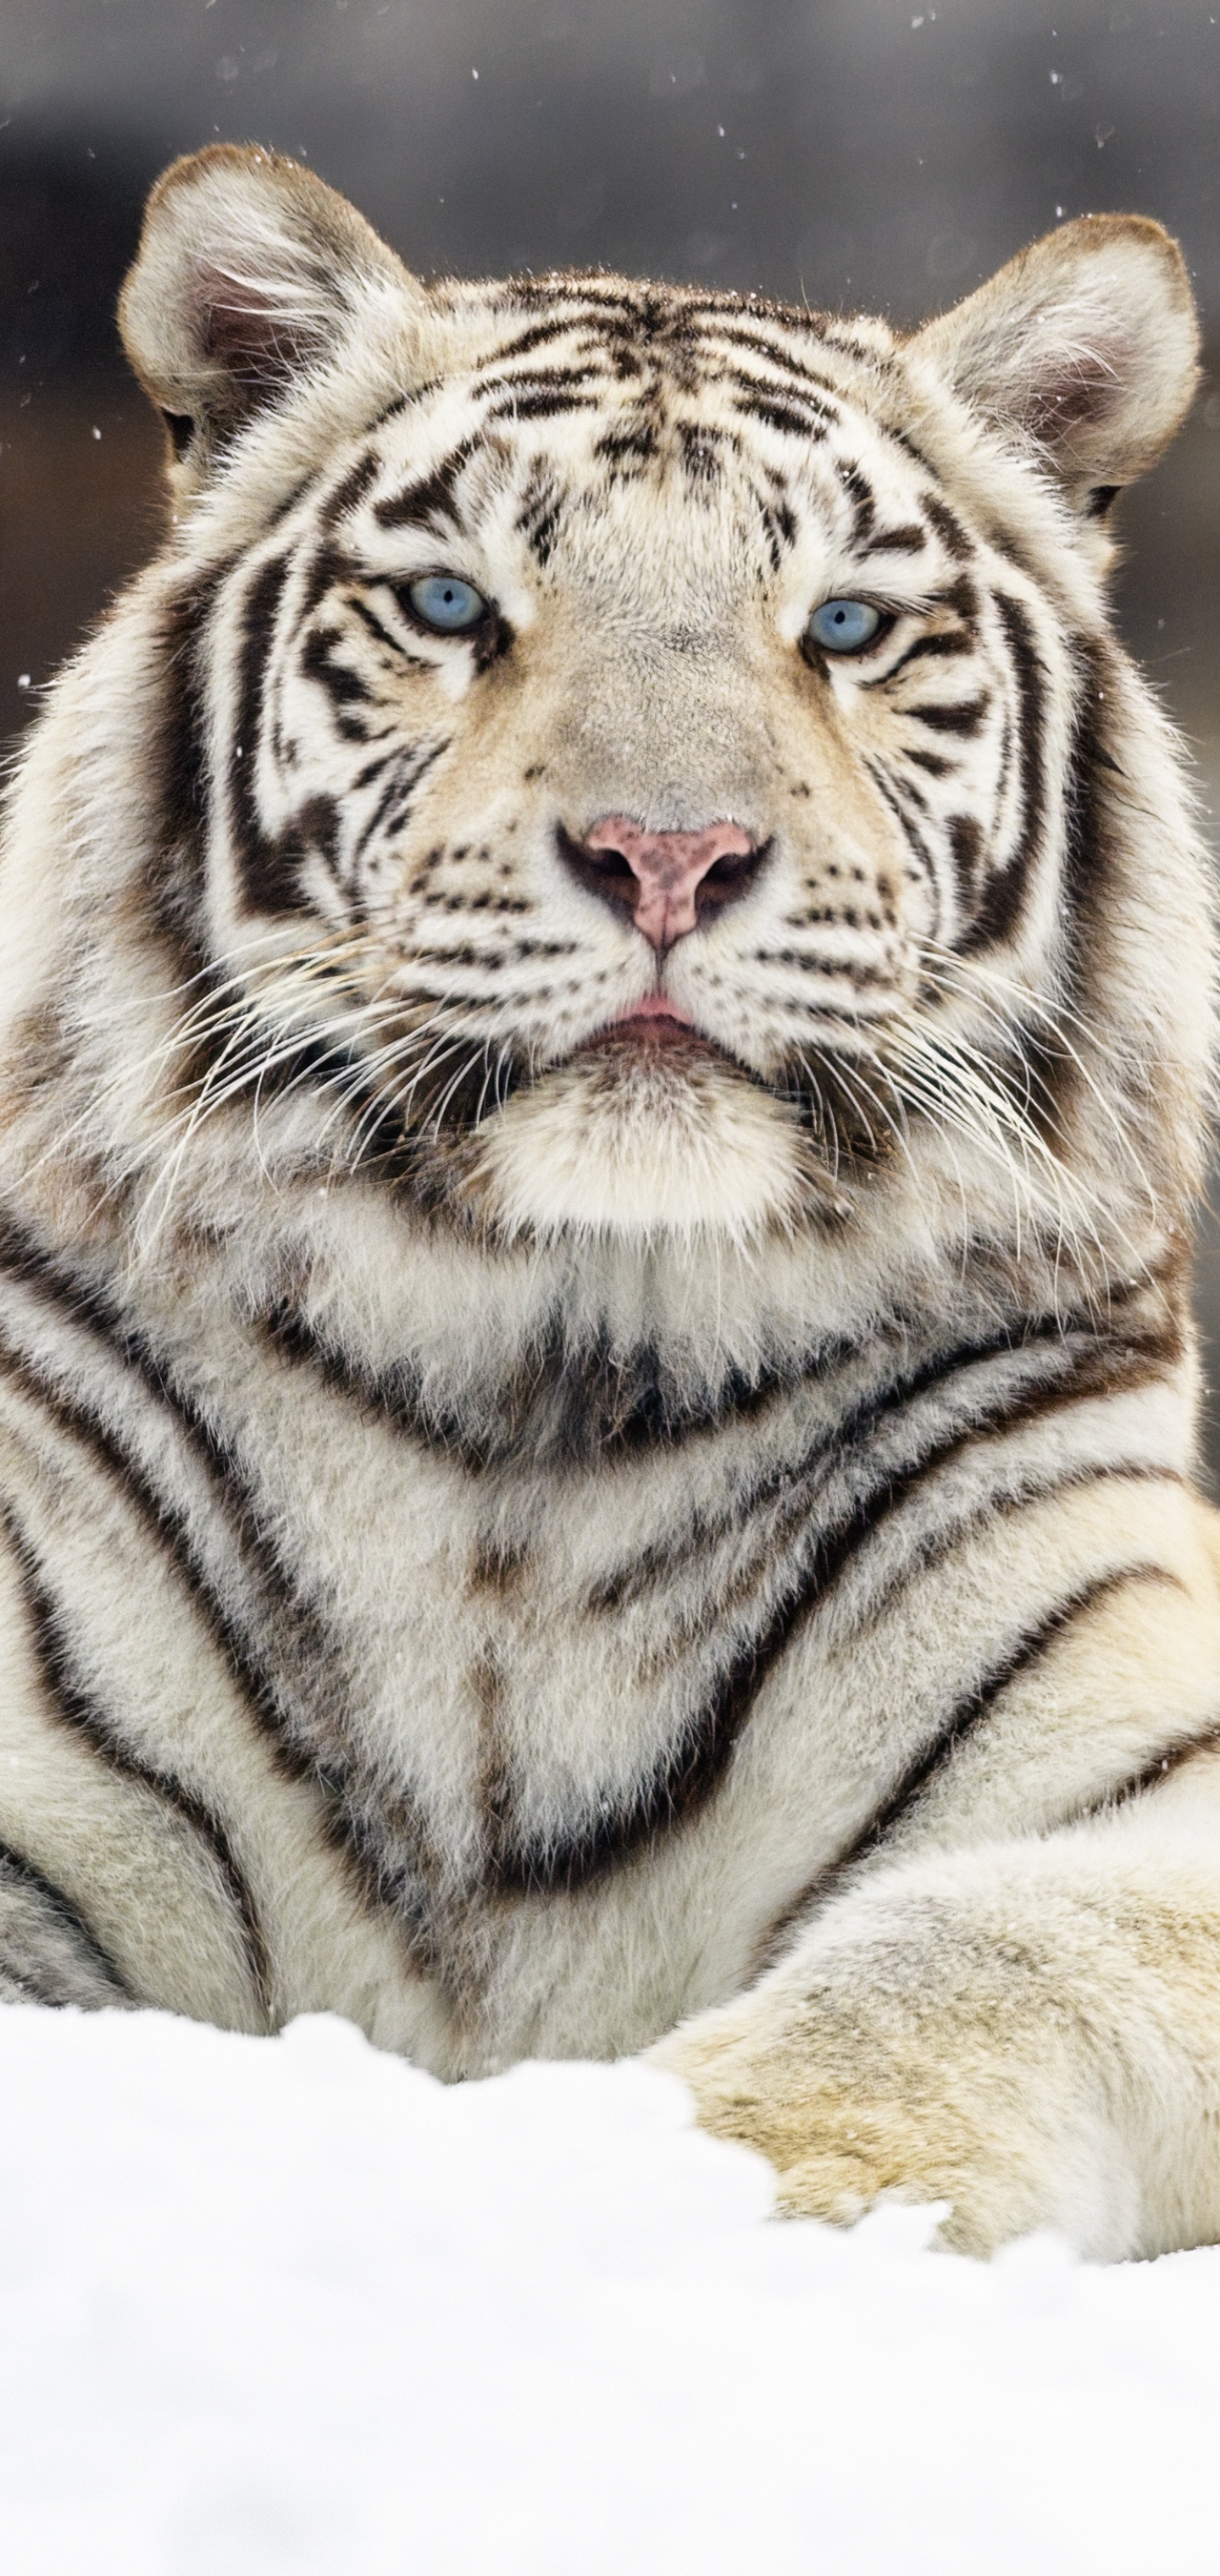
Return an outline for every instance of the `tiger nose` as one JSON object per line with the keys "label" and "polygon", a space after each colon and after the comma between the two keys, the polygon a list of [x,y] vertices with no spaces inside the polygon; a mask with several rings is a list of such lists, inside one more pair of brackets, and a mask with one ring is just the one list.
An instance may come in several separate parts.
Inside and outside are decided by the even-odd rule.
{"label": "tiger nose", "polygon": [[734,823],[717,821],[698,830],[648,832],[620,815],[596,820],[578,844],[566,842],[566,855],[575,859],[583,882],[617,908],[629,910],[635,925],[661,954],[695,927],[699,913],[745,892],[755,876],[763,852],[746,831]]}

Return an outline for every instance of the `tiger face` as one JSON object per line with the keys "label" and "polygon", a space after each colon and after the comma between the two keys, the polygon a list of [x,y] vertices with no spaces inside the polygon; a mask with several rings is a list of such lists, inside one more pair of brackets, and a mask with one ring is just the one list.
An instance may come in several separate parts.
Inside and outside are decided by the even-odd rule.
{"label": "tiger face", "polygon": [[425,292],[318,181],[266,155],[219,149],[168,174],[123,306],[132,357],[177,432],[179,513],[170,594],[188,623],[207,746],[205,956],[244,1017],[236,1056],[259,1070],[321,1064],[326,1151],[399,1169],[433,1211],[501,1238],[718,1229],[741,1239],[844,1220],[890,1168],[989,1152],[1023,1116],[1039,1154],[1068,1109],[1049,1078],[1047,1028],[1070,976],[1075,752],[1110,649],[1098,587],[1107,502],[1176,427],[1194,371],[1193,321],[1176,254],[1155,226],[1122,220],[1068,227],[943,324],[903,345],[880,323],[844,323],[731,296],[584,275]]}

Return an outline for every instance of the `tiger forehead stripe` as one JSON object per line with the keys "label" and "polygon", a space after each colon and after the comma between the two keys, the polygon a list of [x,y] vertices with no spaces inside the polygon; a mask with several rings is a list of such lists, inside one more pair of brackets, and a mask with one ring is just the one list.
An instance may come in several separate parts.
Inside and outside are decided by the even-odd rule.
{"label": "tiger forehead stripe", "polygon": [[425,475],[412,481],[399,494],[384,497],[374,504],[374,515],[382,528],[425,526],[437,519],[454,519],[456,487],[465,466],[475,452],[474,440],[467,438]]}
{"label": "tiger forehead stripe", "polygon": [[803,395],[794,390],[782,395],[763,381],[737,369],[728,376],[735,393],[735,408],[741,415],[810,446],[819,444],[826,438],[828,427],[835,416],[818,397]]}
{"label": "tiger forehead stripe", "polygon": [[833,378],[809,363],[793,345],[727,320],[721,320],[709,336],[713,346],[719,343],[734,350],[743,349],[768,362],[780,373],[798,380],[804,385],[836,403],[844,389]]}
{"label": "tiger forehead stripe", "polygon": [[541,375],[535,380],[525,381],[506,392],[502,399],[489,405],[485,417],[490,422],[542,419],[596,409],[598,405],[596,393],[580,389],[569,371],[557,371],[553,376]]}

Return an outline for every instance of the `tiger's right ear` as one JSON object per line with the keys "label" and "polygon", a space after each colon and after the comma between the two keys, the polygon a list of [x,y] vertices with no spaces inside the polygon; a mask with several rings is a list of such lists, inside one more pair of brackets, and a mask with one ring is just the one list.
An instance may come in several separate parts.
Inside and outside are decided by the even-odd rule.
{"label": "tiger's right ear", "polygon": [[263,149],[220,144],[175,162],[159,180],[148,201],[139,253],[123,287],[118,316],[125,346],[141,382],[166,419],[177,456],[199,471],[215,447],[306,376],[333,361],[358,316],[377,309],[406,318],[422,292],[401,264],[351,205],[300,165]]}
{"label": "tiger's right ear", "polygon": [[1197,382],[1199,331],[1187,270],[1177,243],[1153,220],[1137,216],[1107,215],[1074,219],[1030,246],[961,304],[924,326],[907,345],[1003,436],[1016,440],[1054,477],[1071,504],[1086,517],[1102,516],[1114,493],[1151,468],[1185,417]]}

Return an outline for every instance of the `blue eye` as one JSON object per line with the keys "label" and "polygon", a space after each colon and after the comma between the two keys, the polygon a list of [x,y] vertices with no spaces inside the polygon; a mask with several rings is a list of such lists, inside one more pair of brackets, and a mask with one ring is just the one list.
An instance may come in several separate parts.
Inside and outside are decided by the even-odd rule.
{"label": "blue eye", "polygon": [[819,606],[812,614],[807,631],[814,642],[830,653],[846,654],[859,651],[875,637],[882,623],[882,612],[870,603],[851,599],[831,599]]}
{"label": "blue eye", "polygon": [[423,623],[442,633],[463,633],[477,625],[487,614],[488,602],[473,585],[457,576],[435,574],[419,578],[408,586],[407,595],[412,609]]}

